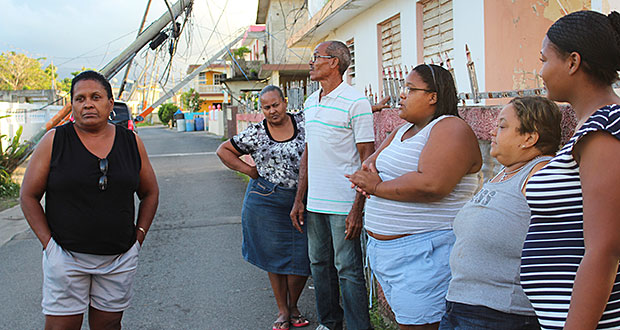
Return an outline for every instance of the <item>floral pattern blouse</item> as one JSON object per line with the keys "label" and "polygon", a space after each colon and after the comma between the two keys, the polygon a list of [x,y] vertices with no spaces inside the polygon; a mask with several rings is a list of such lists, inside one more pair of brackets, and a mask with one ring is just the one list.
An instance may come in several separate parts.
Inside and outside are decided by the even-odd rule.
{"label": "floral pattern blouse", "polygon": [[294,133],[292,137],[285,141],[277,141],[273,139],[268,129],[266,119],[261,122],[248,126],[245,130],[234,136],[231,140],[232,145],[242,154],[249,154],[254,160],[259,175],[268,181],[282,187],[289,188],[296,188],[299,174],[299,166],[305,145],[305,124],[303,112],[292,114],[287,114],[292,120],[294,129]]}

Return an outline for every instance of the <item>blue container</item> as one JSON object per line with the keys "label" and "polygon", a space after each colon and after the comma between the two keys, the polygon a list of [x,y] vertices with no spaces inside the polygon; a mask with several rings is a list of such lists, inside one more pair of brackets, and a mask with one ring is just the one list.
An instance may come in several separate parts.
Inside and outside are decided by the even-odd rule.
{"label": "blue container", "polygon": [[195,120],[195,127],[196,131],[200,131],[204,130],[204,119],[201,117],[197,117]]}
{"label": "blue container", "polygon": [[194,118],[194,113],[188,112],[186,113],[184,113],[185,120],[193,120]]}
{"label": "blue container", "polygon": [[184,131],[194,131],[194,120],[188,120],[187,119],[185,120],[186,130]]}

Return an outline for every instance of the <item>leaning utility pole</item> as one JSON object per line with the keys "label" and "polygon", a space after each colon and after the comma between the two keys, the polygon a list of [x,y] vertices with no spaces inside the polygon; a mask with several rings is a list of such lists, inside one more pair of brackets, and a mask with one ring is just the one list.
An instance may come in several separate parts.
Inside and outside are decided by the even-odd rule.
{"label": "leaning utility pole", "polygon": [[[130,60],[126,67],[124,76],[121,82],[117,98],[118,99],[120,100],[125,87],[129,72],[131,68],[132,64],[132,60]],[[152,0],[148,0],[148,1],[144,15],[139,28],[138,30],[138,34],[136,38],[138,38],[142,32],[143,29],[146,21],[151,3]]]}
{"label": "leaning utility pole", "polygon": [[[120,54],[99,71],[103,75],[109,80],[137,55],[136,54],[148,43],[160,34],[161,30],[185,11],[187,11],[186,16],[191,11],[193,0],[179,0],[172,6],[171,11],[166,11],[159,19],[154,22],[141,33],[136,40],[132,43]],[[47,122],[43,128],[32,137],[31,144],[20,163],[24,161],[33,151],[34,147],[48,130],[55,126],[64,118],[68,115],[71,110],[71,104],[67,103],[51,120]]]}
{"label": "leaning utility pole", "polygon": [[152,111],[174,95],[184,86],[191,81],[202,71],[227,52],[244,37],[246,32],[244,32],[223,48],[215,54],[207,61],[188,75],[181,81],[171,89],[166,92],[163,96],[150,106],[137,116],[135,120],[138,122],[143,121],[146,116],[152,112]]}
{"label": "leaning utility pole", "polygon": [[[162,29],[166,27],[172,20],[170,13],[166,11],[158,20],[154,22],[142,33],[138,37],[135,41],[131,44],[120,54],[110,62],[100,71],[107,79],[111,79],[115,75],[130,61],[134,58],[138,51],[142,49],[144,45],[150,41],[158,35]],[[173,5],[171,11],[175,20],[186,8],[190,10],[193,0],[180,0]]]}

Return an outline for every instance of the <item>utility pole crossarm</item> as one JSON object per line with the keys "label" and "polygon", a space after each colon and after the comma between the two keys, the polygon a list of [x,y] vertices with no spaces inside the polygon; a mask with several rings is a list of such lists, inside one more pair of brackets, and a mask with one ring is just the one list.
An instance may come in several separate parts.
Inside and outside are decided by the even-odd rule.
{"label": "utility pole crossarm", "polygon": [[194,79],[199,73],[210,65],[223,55],[228,52],[228,50],[240,41],[244,37],[245,33],[244,32],[215,54],[206,62],[197,68],[171,89],[167,91],[164,95],[136,117],[136,121],[141,121],[156,108],[162,104],[171,97],[188,83]]}
{"label": "utility pole crossarm", "polygon": [[[131,61],[138,51],[139,51],[151,40],[160,33],[161,30],[173,20],[169,12],[165,12],[159,19],[154,22],[147,28],[120,54],[105,66],[100,72],[103,75],[108,79],[110,79],[120,71],[125,65]],[[175,20],[187,7],[192,5],[193,0],[179,0],[171,7]]]}

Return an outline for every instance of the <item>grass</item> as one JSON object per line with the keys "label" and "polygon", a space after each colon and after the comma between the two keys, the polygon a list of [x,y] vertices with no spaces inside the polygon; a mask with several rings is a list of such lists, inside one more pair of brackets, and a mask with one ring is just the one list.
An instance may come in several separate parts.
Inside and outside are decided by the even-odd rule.
{"label": "grass", "polygon": [[386,322],[386,321],[379,310],[379,305],[377,300],[373,297],[373,307],[369,311],[371,324],[372,324],[375,330],[396,330],[399,328],[394,324],[390,324],[393,322]]}
{"label": "grass", "polygon": [[250,179],[250,177],[240,172],[235,171],[235,172],[237,175],[238,176],[246,183],[248,183]]}
{"label": "grass", "polygon": [[154,124],[152,124],[148,121],[144,120],[146,121],[138,122],[136,122],[135,125],[137,127],[154,126]]}
{"label": "grass", "polygon": [[0,200],[0,211],[2,211],[10,208],[14,206],[19,204],[19,200],[18,197],[10,196],[8,197],[1,197]]}

